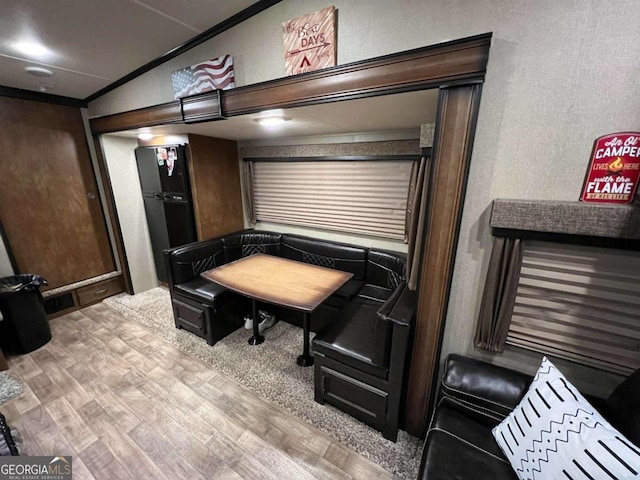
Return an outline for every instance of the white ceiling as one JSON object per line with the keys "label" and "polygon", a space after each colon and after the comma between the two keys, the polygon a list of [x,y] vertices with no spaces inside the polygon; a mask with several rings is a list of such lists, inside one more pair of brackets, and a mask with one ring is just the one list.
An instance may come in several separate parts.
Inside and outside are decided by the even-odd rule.
{"label": "white ceiling", "polygon": [[[50,93],[80,99],[87,97],[255,3],[255,0],[0,0],[0,85]],[[158,127],[151,130],[157,135],[195,133],[237,140],[307,137],[313,135],[348,135],[365,132],[418,131],[421,124],[434,122],[437,99],[437,89],[291,109],[281,113],[292,119],[281,126],[266,128],[253,121],[258,115],[235,117],[226,120],[201,124]],[[45,46],[48,51],[39,55],[29,55],[19,52],[14,46],[21,41]],[[43,67],[55,72],[53,77],[41,78],[26,74],[25,66]],[[122,133],[128,136],[137,135],[137,131]]]}
{"label": "white ceiling", "polygon": [[[239,141],[254,140],[305,138],[308,143],[310,136],[372,134],[393,134],[394,138],[402,137],[415,138],[419,135],[420,125],[435,122],[437,106],[438,88],[369,98],[329,103],[318,105],[239,116],[212,122],[187,125],[169,125],[143,129],[143,131],[159,136],[178,135],[188,133],[194,133]],[[258,124],[255,119],[273,114],[273,112],[291,119],[278,126],[266,127]],[[139,133],[139,129],[114,134],[120,136],[136,137]],[[165,143],[177,143],[168,139]]]}
{"label": "white ceiling", "polygon": [[[47,93],[83,99],[248,7],[256,0],[0,0],[0,85],[42,92],[42,86]],[[39,55],[26,55],[14,47],[19,42],[38,43],[49,51]],[[40,78],[27,74],[24,68],[30,66],[41,66],[54,72],[54,77]]]}

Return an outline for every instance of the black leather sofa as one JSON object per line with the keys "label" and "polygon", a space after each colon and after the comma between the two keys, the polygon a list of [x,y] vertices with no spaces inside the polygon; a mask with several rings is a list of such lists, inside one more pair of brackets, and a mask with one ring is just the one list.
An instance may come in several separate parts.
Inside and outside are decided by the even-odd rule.
{"label": "black leather sofa", "polygon": [[[520,402],[532,380],[531,376],[452,353],[446,360],[444,373],[440,386],[438,401],[426,437],[418,478],[422,480],[475,480],[481,478],[496,480],[517,480],[518,478],[492,436],[491,430],[505,418]],[[629,439],[640,446],[640,369],[619,386],[607,400],[587,397],[592,404],[609,422]]]}
{"label": "black leather sofa", "polygon": [[[255,230],[245,230],[218,238],[194,243],[164,251],[176,328],[185,329],[204,338],[211,345],[242,325],[244,315],[252,310],[249,300],[201,277],[201,272],[258,252],[350,272],[354,276],[311,314],[311,330],[318,333],[312,342],[315,364],[315,400],[321,403],[328,402],[382,431],[385,437],[395,440],[400,420],[399,411],[404,390],[406,365],[411,345],[411,335],[415,313],[415,296],[405,285],[406,257],[402,254],[295,235]],[[271,305],[262,307],[274,312],[279,319],[298,325],[302,323],[302,313]]]}

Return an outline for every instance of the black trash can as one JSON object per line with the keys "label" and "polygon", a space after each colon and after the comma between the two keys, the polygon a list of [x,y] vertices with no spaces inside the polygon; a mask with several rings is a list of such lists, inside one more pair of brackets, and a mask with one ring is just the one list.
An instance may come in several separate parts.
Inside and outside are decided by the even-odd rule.
{"label": "black trash can", "polygon": [[0,278],[0,312],[3,318],[0,322],[0,347],[5,351],[24,354],[35,350],[41,347],[51,340],[52,336],[39,287],[47,284],[46,280],[38,275],[30,274],[22,274],[13,276]]}

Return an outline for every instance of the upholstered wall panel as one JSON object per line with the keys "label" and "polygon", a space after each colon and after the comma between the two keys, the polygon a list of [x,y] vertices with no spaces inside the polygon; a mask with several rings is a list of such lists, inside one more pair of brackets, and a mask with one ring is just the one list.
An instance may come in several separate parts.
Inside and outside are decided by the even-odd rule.
{"label": "upholstered wall panel", "polygon": [[640,207],[631,205],[613,205],[584,203],[580,202],[536,201],[497,199],[493,203],[490,224],[493,228],[520,230],[575,235],[632,239],[640,239]]}

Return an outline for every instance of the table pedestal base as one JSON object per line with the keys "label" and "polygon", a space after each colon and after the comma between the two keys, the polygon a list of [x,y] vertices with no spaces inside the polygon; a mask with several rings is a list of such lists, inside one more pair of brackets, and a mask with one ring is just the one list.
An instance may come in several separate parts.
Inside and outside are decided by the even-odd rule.
{"label": "table pedestal base", "polygon": [[297,361],[297,365],[304,367],[306,367],[313,366],[314,362],[314,360],[313,356],[309,355],[303,355],[305,354],[298,356]]}
{"label": "table pedestal base", "polygon": [[265,339],[260,333],[259,328],[259,318],[257,310],[257,304],[255,299],[252,299],[252,305],[253,327],[253,336],[247,341],[251,345],[258,345],[263,343]]}
{"label": "table pedestal base", "polygon": [[310,355],[310,343],[309,339],[310,333],[310,313],[305,311],[303,315],[303,354],[297,358],[297,365],[305,367],[312,366],[314,362],[313,356]]}

